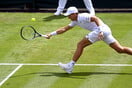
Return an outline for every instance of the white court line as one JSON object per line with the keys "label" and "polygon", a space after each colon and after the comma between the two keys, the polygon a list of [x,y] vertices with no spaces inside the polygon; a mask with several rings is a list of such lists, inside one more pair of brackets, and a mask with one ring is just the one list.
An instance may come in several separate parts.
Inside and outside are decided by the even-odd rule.
{"label": "white court line", "polygon": [[2,86],[2,84],[4,84],[13,74],[23,66],[23,64],[19,64],[19,66],[16,66],[18,67],[14,69],[4,80],[0,82],[0,86]]}
{"label": "white court line", "polygon": [[[24,65],[38,65],[51,66],[58,66],[58,64],[40,64],[26,63],[0,63],[0,65],[18,65],[17,68],[14,69],[1,83],[0,81],[0,85],[1,87],[3,83],[4,84],[12,75]],[[78,66],[132,66],[132,64],[75,64]]]}
{"label": "white court line", "polygon": [[[78,66],[132,66],[132,64],[75,64]],[[39,65],[50,66],[54,65],[52,66],[58,66],[58,64],[41,64],[27,63],[0,63],[0,65],[22,65],[20,64],[25,65]]]}

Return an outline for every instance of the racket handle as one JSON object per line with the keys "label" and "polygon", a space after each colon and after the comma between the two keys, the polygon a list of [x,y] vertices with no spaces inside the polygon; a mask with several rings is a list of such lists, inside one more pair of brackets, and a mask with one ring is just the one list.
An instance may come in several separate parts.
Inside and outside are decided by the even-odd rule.
{"label": "racket handle", "polygon": [[47,38],[49,36],[45,35],[40,35],[43,37]]}

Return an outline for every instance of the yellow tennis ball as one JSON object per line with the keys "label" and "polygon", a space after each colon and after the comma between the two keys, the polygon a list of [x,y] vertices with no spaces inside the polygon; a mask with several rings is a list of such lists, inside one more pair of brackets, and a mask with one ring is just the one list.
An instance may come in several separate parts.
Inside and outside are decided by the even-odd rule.
{"label": "yellow tennis ball", "polygon": [[36,21],[36,18],[32,18],[31,21]]}

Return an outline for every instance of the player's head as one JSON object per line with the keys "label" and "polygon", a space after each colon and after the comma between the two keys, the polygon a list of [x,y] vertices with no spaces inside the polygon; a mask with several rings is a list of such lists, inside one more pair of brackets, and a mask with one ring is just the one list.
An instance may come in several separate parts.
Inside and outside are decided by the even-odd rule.
{"label": "player's head", "polygon": [[64,15],[67,16],[69,16],[67,17],[73,21],[77,20],[78,10],[76,7],[69,7]]}
{"label": "player's head", "polygon": [[68,16],[74,13],[78,13],[78,9],[76,7],[72,6],[73,7],[69,7],[64,15],[67,16]]}

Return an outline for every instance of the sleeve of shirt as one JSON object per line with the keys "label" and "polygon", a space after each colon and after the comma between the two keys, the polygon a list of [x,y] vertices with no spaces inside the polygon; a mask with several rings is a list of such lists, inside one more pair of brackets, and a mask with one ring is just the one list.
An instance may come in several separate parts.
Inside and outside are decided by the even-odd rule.
{"label": "sleeve of shirt", "polygon": [[84,14],[83,20],[86,22],[91,22],[90,18],[91,20],[91,15],[89,14],[85,15]]}
{"label": "sleeve of shirt", "polygon": [[82,13],[84,14],[80,14],[78,20],[78,21],[82,23],[83,22],[91,22],[90,18],[91,20],[91,15],[87,13]]}
{"label": "sleeve of shirt", "polygon": [[70,27],[74,27],[76,24],[75,20],[74,22],[73,20],[69,25]]}

